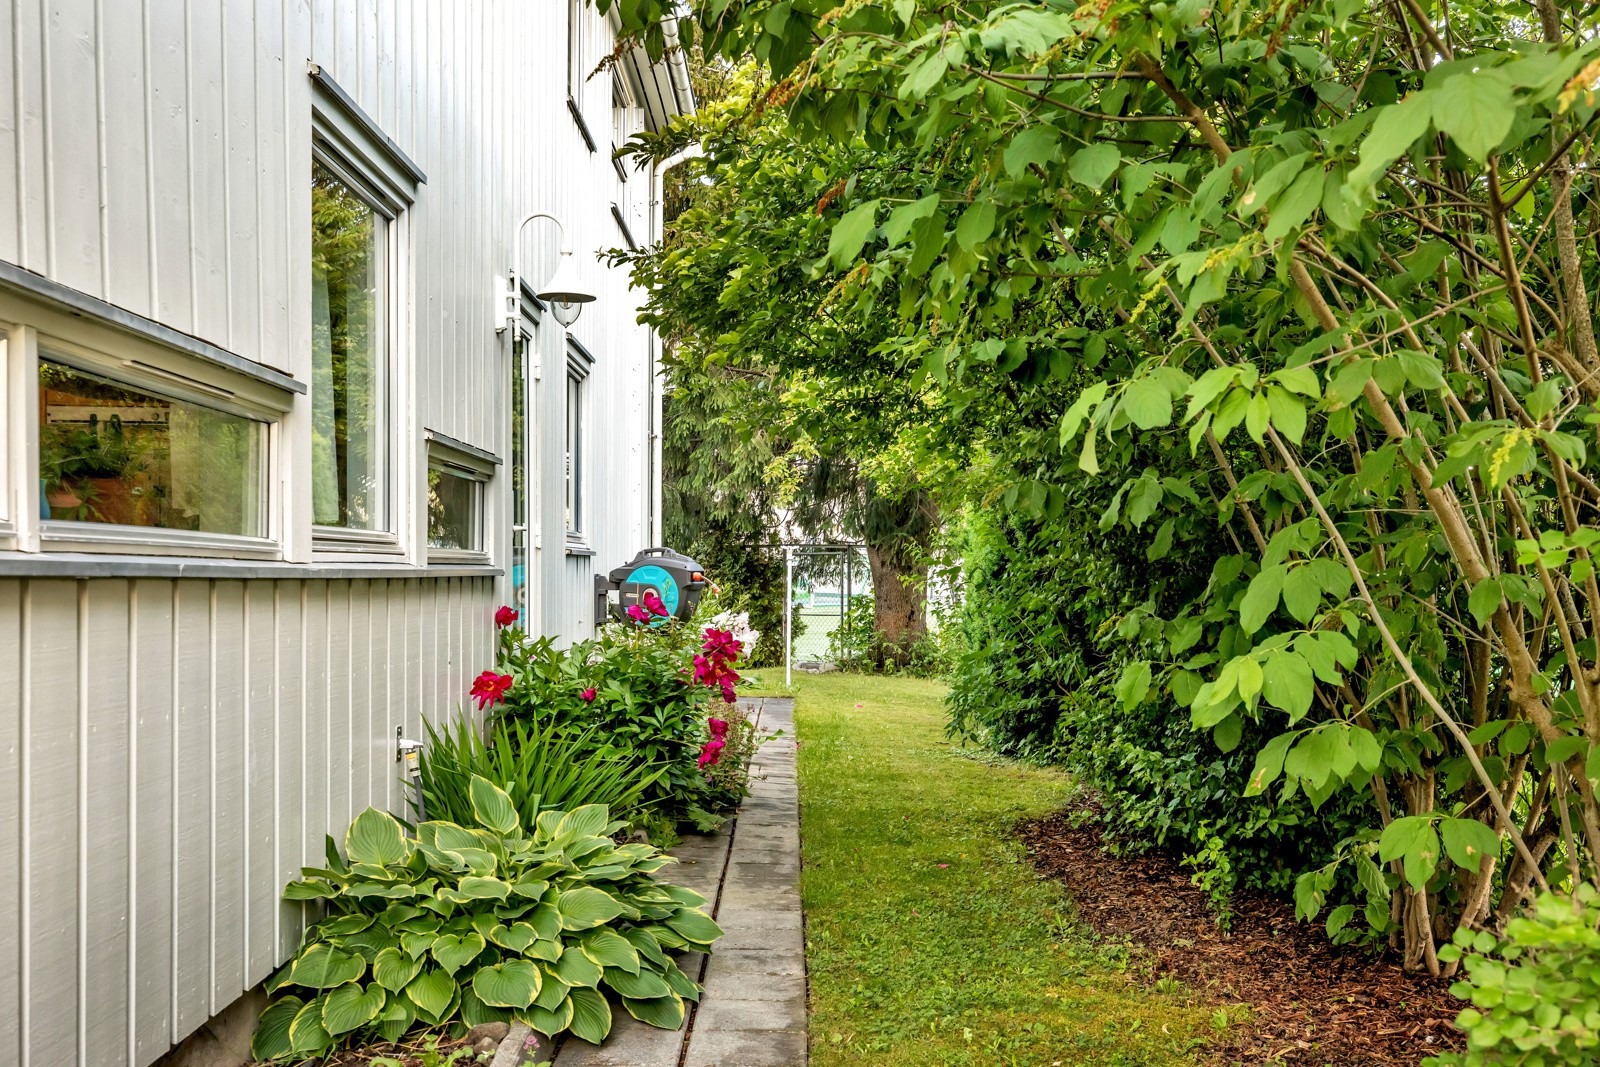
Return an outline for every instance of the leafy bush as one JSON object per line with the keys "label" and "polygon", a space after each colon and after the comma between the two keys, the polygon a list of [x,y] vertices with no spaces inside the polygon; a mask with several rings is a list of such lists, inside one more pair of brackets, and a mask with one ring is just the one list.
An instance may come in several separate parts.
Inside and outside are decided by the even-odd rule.
{"label": "leafy bush", "polygon": [[724,711],[721,718],[712,720],[712,740],[721,740],[725,743],[716,752],[716,760],[707,759],[703,769],[710,785],[713,801],[719,808],[734,808],[748,793],[749,764],[762,740],[756,723],[737,705]]}
{"label": "leafy bush", "polygon": [[493,707],[496,721],[536,725],[545,730],[589,732],[640,775],[655,775],[638,797],[638,806],[672,822],[686,821],[703,830],[712,828],[727,805],[711,787],[699,762],[716,696],[731,704],[738,675],[731,670],[740,653],[736,641],[725,671],[709,677],[696,667],[716,631],[659,617],[654,623],[627,622],[605,626],[597,637],[560,650],[549,637],[531,638],[510,625],[501,629],[498,671],[485,671],[473,689],[483,707]]}
{"label": "leafy bush", "polygon": [[307,929],[298,952],[267,984],[275,999],[262,1016],[252,1046],[256,1057],[273,1061],[322,1055],[348,1040],[394,1040],[418,1023],[435,1026],[456,1020],[468,1025],[517,1017],[548,1037],[567,1031],[598,1044],[612,1027],[608,989],[636,1019],[675,1029],[700,990],[666,954],[667,949],[705,951],[721,933],[696,892],[657,882],[650,876],[670,860],[646,844],[617,845],[610,836],[622,828],[601,804],[541,813],[528,834],[509,795],[481,776],[470,783],[473,826],[440,821],[422,822],[411,841],[397,819],[374,808],[360,814],[347,831],[343,859],[330,837],[325,868],[306,868],[286,889],[285,900],[323,902],[327,915]]}
{"label": "leafy bush", "polygon": [[604,805],[617,817],[628,821],[640,807],[642,797],[663,772],[639,767],[628,756],[600,742],[594,729],[580,730],[553,726],[533,719],[493,723],[488,744],[473,721],[463,718],[439,731],[427,722],[428,743],[419,753],[419,778],[411,800],[413,811],[423,817],[469,824],[473,818],[469,783],[479,775],[508,792],[524,826],[533,826],[539,813],[547,809],[568,810],[590,804]]}
{"label": "leafy bush", "polygon": [[1503,941],[1486,932],[1457,931],[1451,944],[1439,948],[1439,958],[1447,962],[1464,958],[1468,978],[1453,985],[1452,992],[1473,1004],[1460,1012],[1456,1024],[1467,1033],[1468,1051],[1434,1058],[1427,1063],[1440,1067],[1583,1067],[1600,1060],[1600,896],[1587,882],[1570,898],[1551,893],[1542,894],[1525,914],[1509,921]]}

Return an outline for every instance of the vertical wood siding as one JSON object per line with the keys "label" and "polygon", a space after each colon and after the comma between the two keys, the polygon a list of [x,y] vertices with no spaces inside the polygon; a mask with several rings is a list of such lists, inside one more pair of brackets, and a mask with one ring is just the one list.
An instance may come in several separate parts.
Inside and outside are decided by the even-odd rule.
{"label": "vertical wood siding", "polygon": [[[534,210],[560,216],[580,267],[598,294],[572,331],[597,359],[588,379],[585,497],[593,558],[564,552],[565,333],[549,318],[538,329],[543,372],[532,393],[530,479],[543,545],[529,565],[536,626],[570,640],[592,632],[592,580],[649,544],[651,335],[635,322],[639,295],[595,254],[624,244],[610,205],[622,206],[637,240],[651,237],[652,176],[632,170],[625,188],[610,161],[612,73],[593,74],[582,94],[592,153],[566,109],[566,4],[548,0],[221,0],[211,3],[14,0],[0,19],[0,258],[310,381],[310,62],[319,63],[426,173],[404,232],[401,444],[421,472],[426,427],[509,458],[509,343],[496,331],[495,297],[512,260],[515,223]],[[472,677],[494,654],[489,617],[505,585],[494,578],[325,580],[312,567],[293,580],[0,579],[0,854],[17,857],[0,875],[0,1029],[0,1064],[150,1063],[269,974],[296,946],[302,912],[280,901],[281,886],[366,804],[403,810],[393,741],[457,711]],[[556,265],[555,229],[543,221],[524,230],[521,250],[525,279],[536,287]],[[490,486],[495,563],[507,568],[510,479],[502,466]],[[284,462],[309,462],[308,398],[286,420]],[[587,8],[591,68],[613,49],[606,20]]]}
{"label": "vertical wood siding", "polygon": [[[303,865],[321,863],[323,835],[342,837],[352,811],[374,805],[405,814],[394,744],[396,726],[417,737],[423,729],[417,703],[402,697],[408,679],[422,679],[422,706],[435,722],[463,704],[461,682],[489,652],[485,619],[495,604],[492,578],[358,582],[276,581],[0,579],[0,693],[21,695],[19,714],[0,717],[0,845],[19,858],[0,883],[0,923],[17,937],[14,950],[0,955],[0,1062],[34,1065],[150,1062],[267,975],[297,944],[301,911],[280,901],[281,886]],[[408,648],[400,637],[419,614],[441,638],[436,645]],[[338,646],[333,669],[323,671],[320,650]]]}

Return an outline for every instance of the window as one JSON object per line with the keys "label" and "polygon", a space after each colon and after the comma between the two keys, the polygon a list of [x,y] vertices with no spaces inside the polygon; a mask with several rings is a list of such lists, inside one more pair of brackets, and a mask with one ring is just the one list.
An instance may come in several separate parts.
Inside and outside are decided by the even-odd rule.
{"label": "window", "polygon": [[584,468],[584,378],[574,369],[569,369],[566,396],[566,442],[565,465],[566,500],[566,525],[569,539],[581,541],[585,527],[585,497],[583,484]]}
{"label": "window", "polygon": [[9,382],[12,371],[12,355],[10,345],[10,332],[0,325],[0,417],[9,425],[0,428],[0,536],[9,540],[16,528],[12,518],[12,498],[10,484],[10,465],[6,459],[20,443],[12,439],[9,424],[15,421],[9,402]]}
{"label": "window", "polygon": [[38,364],[40,520],[142,527],[250,537],[266,536],[264,485],[267,423],[91,373],[42,352]]}
{"label": "window", "polygon": [[567,75],[568,109],[591,153],[597,150],[597,144],[584,116],[584,90],[590,71],[588,52],[588,13],[587,0],[568,0],[567,39]]}
{"label": "window", "polygon": [[425,498],[428,559],[432,562],[447,560],[485,561],[488,557],[486,538],[486,516],[487,484],[500,460],[497,456],[433,431],[426,433],[428,447]]}
{"label": "window", "polygon": [[391,530],[387,439],[389,434],[388,361],[386,337],[387,219],[347,181],[320,160],[313,163],[312,200],[312,512],[316,525],[363,531]]}
{"label": "window", "polygon": [[428,473],[428,544],[430,549],[481,552],[483,547],[482,524],[483,481],[465,474],[437,466],[430,466]]}

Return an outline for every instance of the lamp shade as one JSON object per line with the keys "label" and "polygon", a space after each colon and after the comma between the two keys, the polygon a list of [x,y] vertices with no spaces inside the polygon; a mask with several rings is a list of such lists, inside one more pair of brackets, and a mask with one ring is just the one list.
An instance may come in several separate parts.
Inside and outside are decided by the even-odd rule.
{"label": "lamp shade", "polygon": [[553,305],[557,319],[564,325],[570,325],[581,311],[581,305],[594,301],[597,297],[580,281],[570,253],[564,251],[559,257],[556,272],[539,290],[537,294],[540,299]]}

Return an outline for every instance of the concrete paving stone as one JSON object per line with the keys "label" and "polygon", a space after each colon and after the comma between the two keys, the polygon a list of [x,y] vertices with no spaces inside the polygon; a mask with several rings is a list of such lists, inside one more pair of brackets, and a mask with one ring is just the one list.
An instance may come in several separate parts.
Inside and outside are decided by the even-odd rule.
{"label": "concrete paving stone", "polygon": [[703,1002],[708,1005],[720,1000],[758,1001],[799,999],[804,1002],[807,992],[804,974],[741,973],[724,962],[719,966],[710,966],[706,978]]}
{"label": "concrete paving stone", "polygon": [[[770,872],[796,881],[800,867],[800,859],[796,853],[776,850],[758,849],[735,849],[730,858],[728,877],[754,877],[763,872]],[[736,863],[741,869],[736,872],[732,869]]]}
{"label": "concrete paving stone", "polygon": [[806,1063],[807,1046],[805,1034],[797,1031],[697,1030],[692,1039],[684,1062],[684,1067],[803,1067]]}
{"label": "concrete paving stone", "polygon": [[741,820],[734,839],[735,854],[755,850],[785,851],[793,854],[799,850],[799,832],[796,826],[773,823],[747,822]]}
{"label": "concrete paving stone", "polygon": [[803,930],[800,911],[744,911],[733,915],[719,915],[717,920],[724,932],[724,938],[719,940],[717,948],[763,949],[771,952],[790,951],[803,954]]}
{"label": "concrete paving stone", "polygon": [[685,1034],[682,1030],[668,1031],[639,1022],[626,1013],[624,1009],[613,1005],[613,1030],[603,1045],[596,1046],[572,1037],[562,1046],[555,1060],[556,1067],[669,1067],[676,1064],[681,1054]]}
{"label": "concrete paving stone", "polygon": [[768,999],[737,998],[737,994],[708,998],[696,1016],[695,1031],[742,1030],[765,1031],[775,1030],[804,1031],[806,1026],[806,997],[803,988],[798,994]]}
{"label": "concrete paving stone", "polygon": [[[723,947],[720,942],[707,961],[706,979],[716,976],[720,979],[731,977],[742,978],[752,986],[758,981],[773,976],[804,979],[805,973],[803,953],[797,949],[776,954],[764,948]],[[744,996],[753,995],[747,991]]]}
{"label": "concrete paving stone", "polygon": [[797,890],[792,886],[770,887],[759,889],[743,886],[724,885],[721,900],[722,906],[739,911],[758,911],[767,910],[784,912],[801,910],[801,899]]}

